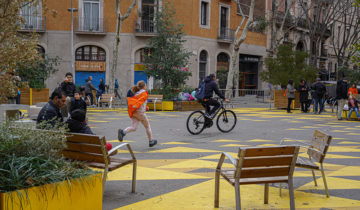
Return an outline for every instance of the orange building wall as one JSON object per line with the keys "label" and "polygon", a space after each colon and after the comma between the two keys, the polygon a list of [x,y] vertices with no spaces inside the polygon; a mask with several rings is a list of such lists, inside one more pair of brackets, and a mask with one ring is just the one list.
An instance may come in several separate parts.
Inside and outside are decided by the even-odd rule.
{"label": "orange building wall", "polygon": [[[187,35],[207,38],[212,39],[217,39],[219,26],[219,12],[220,2],[224,4],[231,5],[230,10],[230,28],[235,30],[240,22],[242,18],[236,14],[236,4],[234,1],[226,0],[212,0],[210,4],[210,10],[211,14],[210,21],[210,29],[202,28],[199,25],[199,14],[200,0],[171,0],[176,3],[174,6],[176,10],[176,18],[180,24],[184,24],[184,30]],[[70,1],[47,0],[46,7],[47,5],[46,20],[46,30],[70,31],[70,14],[67,10],[70,6]],[[107,22],[107,32],[115,33],[116,29],[116,23],[115,0],[113,1],[104,0],[104,11],[103,9],[104,18]],[[137,19],[138,5],[136,5],[127,19],[123,23],[121,33],[134,33],[134,24]],[[266,46],[266,35],[249,31],[245,43],[260,46]],[[124,14],[132,2],[129,0],[120,0],[121,13]],[[78,9],[78,0],[73,0],[73,7]],[[51,11],[56,11],[56,15],[54,18]],[[79,14],[74,13],[74,17]]]}

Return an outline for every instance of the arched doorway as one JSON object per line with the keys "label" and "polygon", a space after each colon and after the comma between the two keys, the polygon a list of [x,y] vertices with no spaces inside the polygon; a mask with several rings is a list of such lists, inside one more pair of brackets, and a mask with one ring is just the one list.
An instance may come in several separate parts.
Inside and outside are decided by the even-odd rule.
{"label": "arched doorway", "polygon": [[305,51],[304,47],[304,43],[301,41],[299,41],[296,46],[296,50],[299,51]]}
{"label": "arched doorway", "polygon": [[207,51],[203,50],[200,52],[199,65],[199,84],[204,80],[206,75],[207,63],[208,55]]}
{"label": "arched doorway", "polygon": [[[135,56],[134,75],[134,84],[137,84],[137,82],[142,80],[145,81],[148,87],[148,89],[152,89],[153,87],[153,81],[149,79],[149,82],[148,79],[148,75],[143,72],[145,68],[145,60],[144,55],[151,55],[151,51],[153,50],[146,48],[141,48],[135,52]],[[147,83],[150,82],[151,84]]]}
{"label": "arched doorway", "polygon": [[220,89],[226,89],[227,77],[229,69],[229,59],[230,61],[229,55],[223,52],[222,52],[218,54],[217,59],[217,68],[216,75],[219,80],[219,85]]}
{"label": "arched doorway", "polygon": [[81,86],[85,85],[87,80],[89,76],[93,76],[93,84],[96,88],[100,83],[100,79],[103,79],[105,82],[106,62],[106,53],[104,49],[100,47],[92,45],[88,45],[77,48],[75,54],[75,81],[76,85],[81,85]]}

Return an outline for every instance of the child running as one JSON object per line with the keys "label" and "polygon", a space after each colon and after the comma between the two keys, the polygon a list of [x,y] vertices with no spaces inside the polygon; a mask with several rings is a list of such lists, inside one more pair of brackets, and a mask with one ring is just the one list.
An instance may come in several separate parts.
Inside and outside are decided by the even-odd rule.
{"label": "child running", "polygon": [[131,97],[127,97],[128,107],[128,112],[130,117],[132,121],[132,125],[131,126],[124,129],[125,130],[119,129],[118,132],[118,137],[119,141],[123,141],[124,136],[128,133],[136,131],[136,130],[138,126],[139,122],[141,122],[146,130],[149,142],[149,147],[153,147],[157,144],[157,140],[153,140],[152,137],[152,133],[151,128],[149,122],[145,113],[148,96],[148,93],[146,89],[146,83],[143,81],[139,81],[136,86],[133,87],[132,90],[134,94],[135,95]]}

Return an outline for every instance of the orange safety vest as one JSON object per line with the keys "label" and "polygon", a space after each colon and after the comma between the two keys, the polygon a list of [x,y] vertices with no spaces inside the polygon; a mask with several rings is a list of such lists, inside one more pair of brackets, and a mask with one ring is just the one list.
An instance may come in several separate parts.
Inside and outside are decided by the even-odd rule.
{"label": "orange safety vest", "polygon": [[144,92],[136,96],[131,97],[127,97],[128,109],[128,113],[130,118],[132,118],[133,114],[136,110],[140,108],[143,103],[146,102],[149,96],[148,91],[144,91]]}

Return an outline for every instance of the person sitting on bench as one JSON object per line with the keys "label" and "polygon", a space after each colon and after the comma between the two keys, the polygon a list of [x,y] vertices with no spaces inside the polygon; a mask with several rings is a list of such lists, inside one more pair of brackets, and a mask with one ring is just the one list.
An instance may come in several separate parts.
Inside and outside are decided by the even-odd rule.
{"label": "person sitting on bench", "polygon": [[350,95],[348,101],[349,112],[348,119],[352,118],[351,117],[351,116],[353,109],[356,113],[358,121],[359,119],[360,121],[359,111],[358,113],[359,108],[358,105],[359,101],[355,99],[352,95]]}

